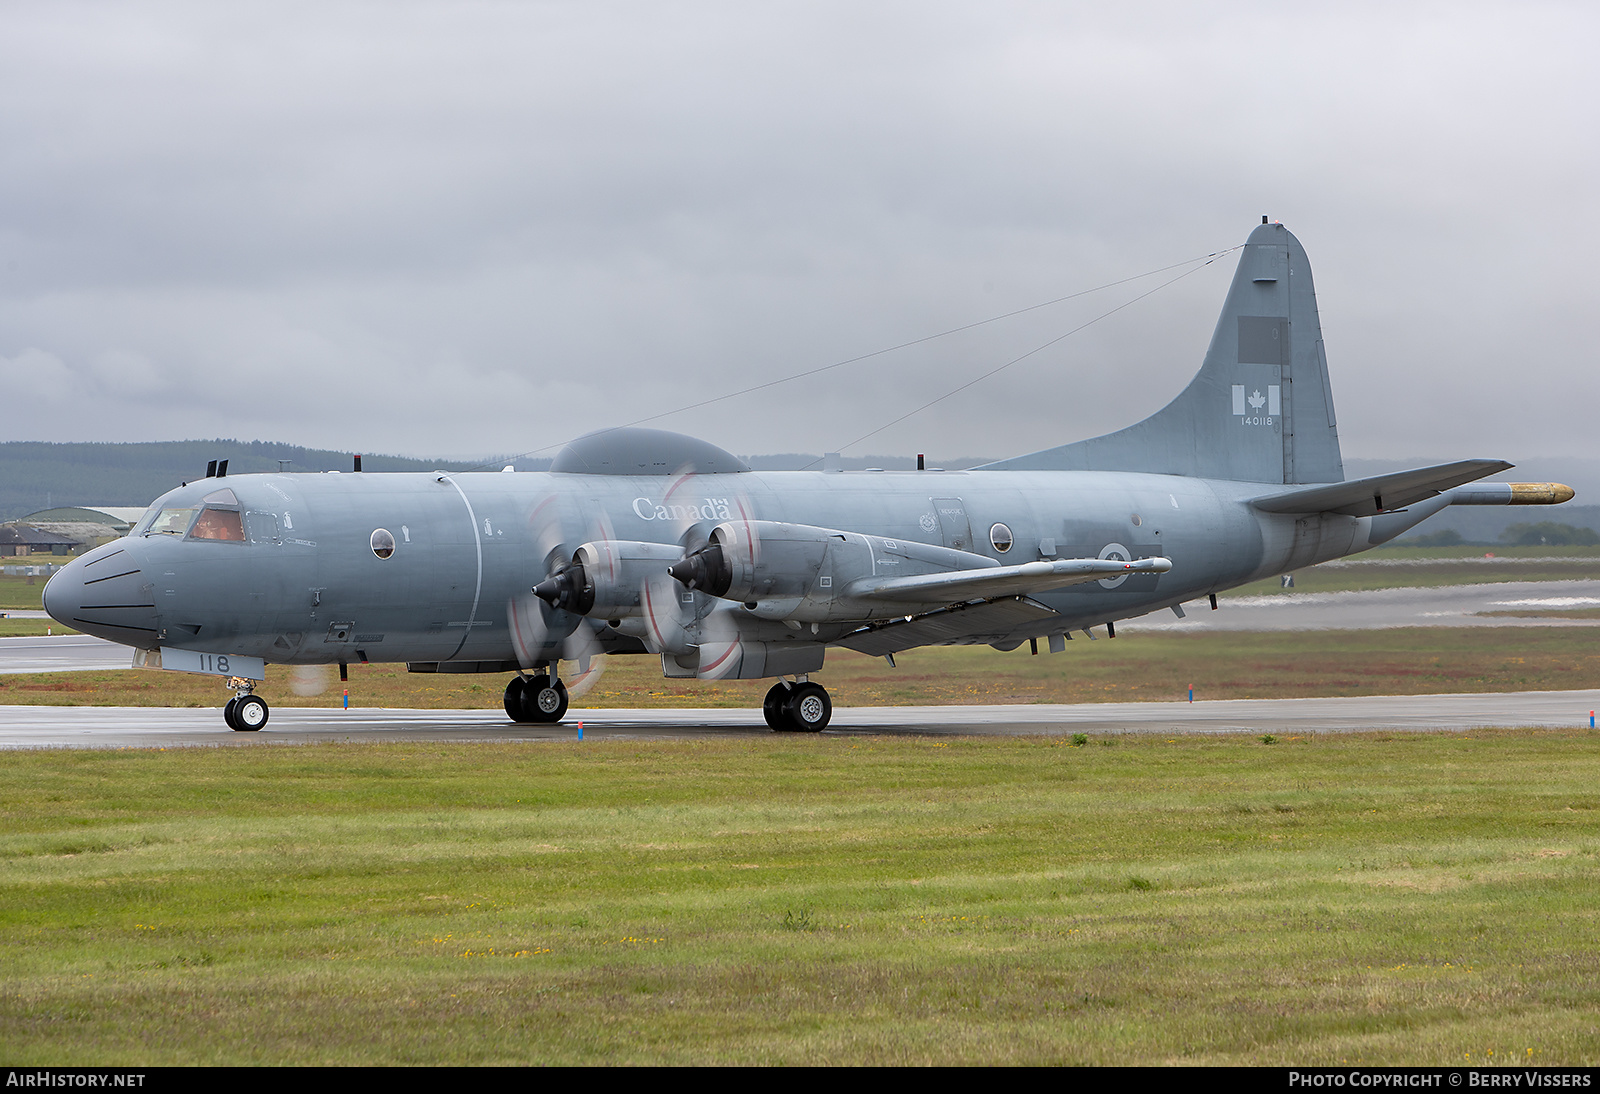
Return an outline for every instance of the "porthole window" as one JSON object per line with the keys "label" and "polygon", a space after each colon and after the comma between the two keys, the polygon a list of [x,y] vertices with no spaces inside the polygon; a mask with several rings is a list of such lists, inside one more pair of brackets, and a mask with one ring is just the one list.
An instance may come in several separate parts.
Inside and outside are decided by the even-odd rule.
{"label": "porthole window", "polygon": [[1130,521],[1133,526],[1138,527],[1142,525],[1142,517],[1136,513],[1131,515]]}
{"label": "porthole window", "polygon": [[1005,523],[995,523],[990,530],[990,540],[995,550],[1000,553],[1008,552],[1012,547],[1014,540],[1011,529]]}
{"label": "porthole window", "polygon": [[379,559],[388,559],[395,552],[396,542],[394,536],[388,530],[380,528],[374,531],[371,536],[370,545],[373,552]]}

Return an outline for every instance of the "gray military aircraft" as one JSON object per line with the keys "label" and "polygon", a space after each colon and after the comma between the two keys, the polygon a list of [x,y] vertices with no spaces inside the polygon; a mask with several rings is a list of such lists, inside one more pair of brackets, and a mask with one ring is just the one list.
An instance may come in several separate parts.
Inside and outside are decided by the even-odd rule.
{"label": "gray military aircraft", "polygon": [[1150,418],[1114,433],[962,471],[759,473],[712,443],[640,427],[600,431],[569,443],[545,473],[271,474],[227,477],[225,463],[157,500],[125,538],[93,550],[58,572],[43,591],[47,612],[63,624],[134,647],[135,664],[225,677],[235,693],[224,714],[233,730],[260,730],[270,712],[254,688],[266,666],[405,661],[412,672],[511,673],[504,709],[515,722],[560,722],[568,708],[568,686],[592,679],[601,654],[658,655],[667,678],[778,678],[763,705],[773,730],[821,731],[832,716],[828,692],[814,680],[831,645],[884,657],[931,643],[1062,649],[1071,633],[1117,622],[1216,593],[1385,543],[1448,505],[1561,503],[1574,494],[1561,484],[1468,484],[1512,465],[1480,458],[1346,482],[1310,266],[1297,238],[1267,218],[1250,234],[1201,369],[1180,395]]}

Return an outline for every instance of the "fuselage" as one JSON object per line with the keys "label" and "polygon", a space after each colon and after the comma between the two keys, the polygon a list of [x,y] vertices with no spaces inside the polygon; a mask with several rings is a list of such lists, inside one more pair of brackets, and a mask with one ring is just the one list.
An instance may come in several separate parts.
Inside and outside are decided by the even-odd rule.
{"label": "fuselage", "polygon": [[[533,473],[244,475],[195,481],[161,497],[127,537],[96,549],[61,570],[46,588],[46,609],[65,625],[143,649],[170,647],[259,657],[274,663],[301,664],[356,660],[433,663],[514,661],[511,604],[545,576],[551,563],[586,541],[610,539],[681,545],[734,515],[829,528],[973,552],[1006,565],[1043,559],[1167,557],[1172,571],[1097,581],[1033,595],[1056,616],[1019,625],[996,644],[1119,620],[1369,547],[1371,519],[1333,515],[1298,519],[1256,511],[1248,503],[1272,486],[1143,473],[1063,471],[918,472],[753,472],[686,477]],[[849,635],[860,624],[843,622],[812,627],[800,638],[826,645]],[[780,618],[750,618],[748,637],[796,637]],[[644,652],[646,646],[624,628],[599,633],[613,652]]]}

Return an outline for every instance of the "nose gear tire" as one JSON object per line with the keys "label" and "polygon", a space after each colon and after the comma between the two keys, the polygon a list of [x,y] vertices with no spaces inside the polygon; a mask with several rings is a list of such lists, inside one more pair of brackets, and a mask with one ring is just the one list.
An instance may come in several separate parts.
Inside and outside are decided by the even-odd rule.
{"label": "nose gear tire", "polygon": [[264,727],[268,720],[270,712],[267,703],[258,696],[248,695],[236,700],[233,711],[233,727],[236,731],[249,732],[258,731]]}

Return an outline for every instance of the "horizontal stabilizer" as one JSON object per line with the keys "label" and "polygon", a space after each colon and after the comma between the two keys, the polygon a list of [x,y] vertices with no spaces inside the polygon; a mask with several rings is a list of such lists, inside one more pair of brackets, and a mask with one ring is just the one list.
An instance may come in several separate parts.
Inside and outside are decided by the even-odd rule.
{"label": "horizontal stabilizer", "polygon": [[1361,517],[1398,509],[1435,496],[1452,488],[1510,468],[1513,464],[1497,460],[1468,460],[1338,483],[1308,487],[1264,496],[1253,500],[1251,504],[1258,510],[1274,513],[1335,513]]}
{"label": "horizontal stabilizer", "polygon": [[1159,557],[1128,561],[1113,559],[1070,559],[1030,562],[1017,565],[954,571],[915,576],[864,578],[851,583],[845,592],[845,596],[877,600],[926,603],[935,602],[952,603],[1037,592],[1130,574],[1165,573],[1172,569],[1171,560]]}

